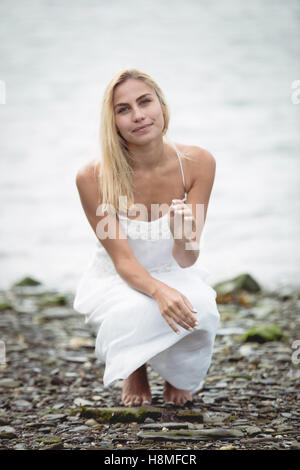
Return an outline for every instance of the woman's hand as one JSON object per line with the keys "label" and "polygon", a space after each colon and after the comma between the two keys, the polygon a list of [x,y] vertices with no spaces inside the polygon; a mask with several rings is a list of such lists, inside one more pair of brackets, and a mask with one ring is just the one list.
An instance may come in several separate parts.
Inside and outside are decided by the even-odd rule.
{"label": "woman's hand", "polygon": [[191,241],[196,232],[196,226],[195,219],[191,210],[186,204],[179,200],[173,199],[170,207],[169,214],[169,218],[168,218],[170,230],[174,239],[175,240],[179,240],[185,242]]}
{"label": "woman's hand", "polygon": [[196,312],[189,300],[181,293],[177,290],[161,282],[153,297],[157,301],[160,311],[162,315],[169,325],[176,333],[181,333],[176,327],[173,322],[174,321],[184,328],[188,330],[193,328],[198,324],[197,319],[191,312]]}

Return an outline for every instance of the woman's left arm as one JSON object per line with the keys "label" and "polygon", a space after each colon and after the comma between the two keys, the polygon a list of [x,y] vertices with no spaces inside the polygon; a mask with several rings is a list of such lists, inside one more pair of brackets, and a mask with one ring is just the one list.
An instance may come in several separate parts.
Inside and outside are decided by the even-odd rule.
{"label": "woman's left arm", "polygon": [[206,218],[209,201],[215,177],[216,165],[215,159],[211,153],[204,149],[197,147],[193,147],[193,155],[190,164],[190,171],[193,181],[185,203],[179,200],[174,200],[170,208],[169,219],[170,229],[174,239],[172,254],[177,263],[183,268],[191,266],[195,263],[199,256],[200,250],[200,240]]}

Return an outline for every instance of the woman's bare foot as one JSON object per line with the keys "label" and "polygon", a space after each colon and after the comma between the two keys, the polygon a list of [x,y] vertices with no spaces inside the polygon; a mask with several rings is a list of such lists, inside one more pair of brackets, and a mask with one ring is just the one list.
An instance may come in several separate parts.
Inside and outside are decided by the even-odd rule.
{"label": "woman's bare foot", "polygon": [[183,405],[188,401],[193,401],[192,396],[192,392],[176,388],[166,381],[165,380],[164,386],[164,390],[163,395],[165,404],[171,403],[177,405]]}
{"label": "woman's bare foot", "polygon": [[147,375],[147,371],[146,364],[145,364],[135,371],[127,378],[123,380],[122,388],[122,403],[126,406],[136,406],[148,404],[150,405],[152,401],[152,397]]}

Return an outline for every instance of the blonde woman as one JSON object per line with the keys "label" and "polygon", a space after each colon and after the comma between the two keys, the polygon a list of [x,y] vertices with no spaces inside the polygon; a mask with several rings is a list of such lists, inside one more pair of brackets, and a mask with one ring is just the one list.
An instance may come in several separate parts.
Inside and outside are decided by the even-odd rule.
{"label": "blonde woman", "polygon": [[96,333],[95,354],[106,365],[102,383],[107,387],[122,379],[122,402],[126,407],[152,403],[151,392],[147,375],[147,362],[164,380],[163,402],[182,405],[192,401],[192,394],[201,388],[210,364],[216,332],[220,317],[216,303],[216,292],[206,281],[209,274],[198,262],[200,238],[205,221],[215,174],[215,160],[211,153],[201,147],[176,144],[166,138],[169,121],[169,112],[162,90],[149,75],[135,69],[123,70],[112,78],[105,91],[102,104],[100,137],[102,158],[93,160],[78,170],[76,182],[84,212],[97,238],[95,251],[78,284],[74,301],[74,309],[85,316],[85,323],[92,325]]}

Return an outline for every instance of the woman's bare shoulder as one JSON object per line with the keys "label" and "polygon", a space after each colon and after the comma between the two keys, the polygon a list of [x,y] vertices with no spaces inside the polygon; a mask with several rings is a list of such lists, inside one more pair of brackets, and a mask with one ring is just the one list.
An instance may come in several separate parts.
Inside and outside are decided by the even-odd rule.
{"label": "woman's bare shoulder", "polygon": [[209,159],[214,158],[212,154],[206,149],[202,147],[194,145],[190,145],[178,143],[175,143],[180,152],[184,156],[188,157],[187,160],[196,163],[202,162],[205,160]]}
{"label": "woman's bare shoulder", "polygon": [[215,157],[206,149],[199,146],[176,143],[176,145],[180,152],[183,156],[183,161],[186,169],[192,178],[193,174],[195,176],[202,174],[206,174],[208,172],[214,172],[216,164]]}
{"label": "woman's bare shoulder", "polygon": [[212,178],[215,172],[216,164],[214,156],[206,149],[202,147],[194,145],[189,145],[177,143],[175,141],[175,144],[182,155],[183,156],[182,161],[184,171],[186,180],[187,190],[188,192],[197,181],[202,181]]}
{"label": "woman's bare shoulder", "polygon": [[99,159],[93,159],[79,167],[79,168],[76,175],[76,180],[88,180],[95,179],[97,176],[100,166],[101,163]]}

